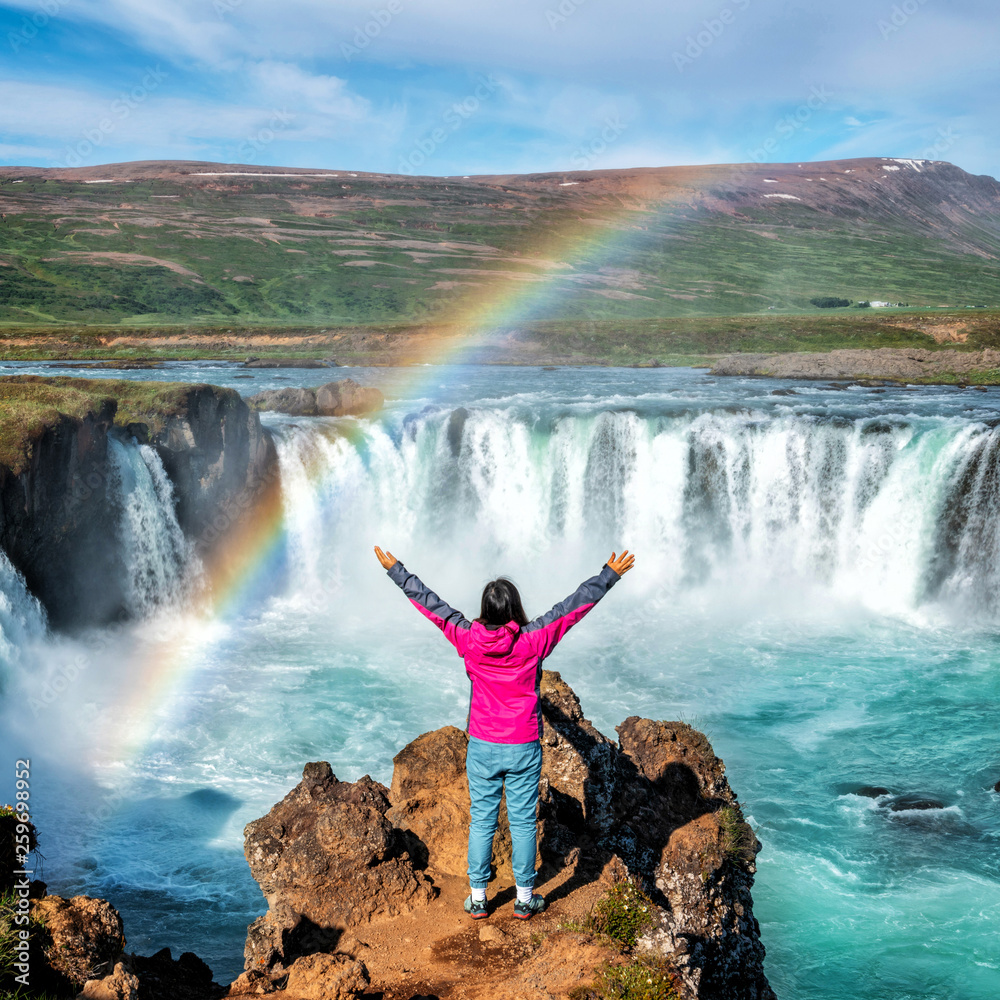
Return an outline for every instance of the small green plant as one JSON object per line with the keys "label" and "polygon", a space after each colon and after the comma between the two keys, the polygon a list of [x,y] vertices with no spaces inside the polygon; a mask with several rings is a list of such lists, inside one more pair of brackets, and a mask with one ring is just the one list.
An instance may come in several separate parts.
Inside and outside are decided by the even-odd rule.
{"label": "small green plant", "polygon": [[738,809],[732,806],[725,806],[718,812],[722,835],[722,850],[725,858],[739,865],[751,864],[756,855],[756,839],[750,826],[743,819]]}
{"label": "small green plant", "polygon": [[570,993],[570,1000],[678,1000],[680,994],[676,974],[664,960],[647,955],[622,964],[607,963],[598,970],[597,978],[592,985],[578,988]]}
{"label": "small green plant", "polygon": [[595,903],[588,920],[588,929],[611,939],[623,948],[633,949],[640,934],[653,923],[653,903],[633,881],[626,880],[617,883]]}

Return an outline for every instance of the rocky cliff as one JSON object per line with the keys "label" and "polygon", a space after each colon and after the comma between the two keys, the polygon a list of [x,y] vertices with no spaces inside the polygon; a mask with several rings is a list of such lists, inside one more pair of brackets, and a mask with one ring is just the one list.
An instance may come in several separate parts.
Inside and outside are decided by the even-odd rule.
{"label": "rocky cliff", "polygon": [[269,435],[237,392],[210,385],[30,377],[0,378],[0,545],[45,607],[54,626],[65,627],[105,623],[126,613],[124,558],[121,544],[120,471],[111,453],[111,441],[146,444],[154,448],[172,485],[176,516],[181,529],[201,555],[210,552],[238,516],[277,481],[276,451]]}
{"label": "rocky cliff", "polygon": [[[537,889],[553,904],[531,927],[546,944],[535,953],[499,905],[510,899],[510,841],[502,823],[495,847],[494,920],[478,934],[480,945],[504,944],[515,959],[506,963],[499,951],[479,987],[461,996],[546,997],[562,992],[554,983],[583,982],[594,972],[592,941],[585,937],[555,945],[567,922],[586,929],[596,884],[627,880],[648,896],[653,911],[634,948],[669,969],[680,997],[710,1000],[770,1000],[773,996],[763,970],[764,951],[750,895],[759,845],[706,737],[684,724],[629,718],[619,727],[617,744],[596,730],[584,717],[577,697],[556,673],[545,672],[542,685],[544,723]],[[354,783],[339,782],[325,762],[306,765],[302,782],[266,815],[245,827],[245,854],[268,903],[268,912],[250,927],[246,947],[246,973],[234,988],[264,990],[282,986],[300,995],[332,998],[358,995],[370,980],[389,997],[401,974],[370,941],[392,939],[372,928],[394,921],[397,937],[428,921],[438,892],[459,892],[449,906],[460,913],[468,823],[468,793],[464,770],[466,734],[450,726],[420,737],[396,755],[391,790],[365,777]],[[440,959],[474,931],[467,925],[452,938],[427,945],[438,965],[421,959],[415,943],[401,966],[404,982],[444,975]],[[431,982],[433,995],[451,995],[446,982]]]}

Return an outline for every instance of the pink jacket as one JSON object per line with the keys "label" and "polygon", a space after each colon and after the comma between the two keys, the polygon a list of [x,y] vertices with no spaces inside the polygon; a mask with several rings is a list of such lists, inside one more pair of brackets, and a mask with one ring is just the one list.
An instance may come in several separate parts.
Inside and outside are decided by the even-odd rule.
{"label": "pink jacket", "polygon": [[587,580],[572,594],[544,615],[521,627],[513,621],[494,629],[468,620],[458,611],[449,606],[397,561],[388,571],[390,578],[402,589],[413,605],[439,628],[463,658],[472,687],[468,725],[469,735],[485,741],[500,743],[526,743],[539,739],[542,728],[539,689],[543,661],[571,627],[581,620],[620,578],[606,564],[599,574]]}

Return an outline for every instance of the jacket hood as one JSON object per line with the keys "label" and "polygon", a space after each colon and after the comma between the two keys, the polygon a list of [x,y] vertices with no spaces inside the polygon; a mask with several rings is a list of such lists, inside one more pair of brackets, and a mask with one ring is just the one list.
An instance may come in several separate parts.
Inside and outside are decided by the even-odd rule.
{"label": "jacket hood", "polygon": [[500,657],[507,655],[512,650],[516,638],[520,631],[520,627],[515,621],[511,621],[502,626],[492,629],[479,622],[473,622],[470,631],[470,644],[485,656]]}

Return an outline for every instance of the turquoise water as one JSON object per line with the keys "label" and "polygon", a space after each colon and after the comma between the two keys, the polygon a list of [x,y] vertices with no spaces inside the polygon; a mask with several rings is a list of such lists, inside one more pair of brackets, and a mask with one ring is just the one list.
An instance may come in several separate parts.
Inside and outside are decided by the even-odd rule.
{"label": "turquoise water", "polygon": [[[245,927],[265,906],[242,856],[242,826],[286,794],[308,760],[327,759],[342,780],[368,773],[388,783],[392,755],[419,733],[464,719],[468,683],[448,645],[398,594],[370,554],[373,543],[387,547],[455,606],[473,610],[483,581],[503,571],[518,581],[530,616],[546,610],[623,545],[638,552],[638,565],[548,660],[577,689],[589,718],[606,734],[630,714],[689,721],[708,733],[764,846],[754,893],[771,982],[780,998],[994,998],[1000,991],[995,929],[1000,912],[1000,797],[991,789],[1000,776],[994,706],[1000,693],[994,428],[1000,394],[945,389],[836,391],[801,383],[793,396],[773,396],[767,380],[715,380],[688,370],[455,369],[341,372],[384,385],[394,397],[378,422],[267,417],[279,443],[287,532],[250,597],[208,622],[187,613],[167,545],[147,546],[137,530],[124,540],[173,601],[139,600],[146,619],[121,631],[67,639],[43,634],[11,575],[2,573],[3,745],[9,759],[29,752],[49,889],[106,896],[123,912],[130,948],[195,950],[224,982],[240,971]],[[250,384],[234,366],[178,366],[155,376],[211,380],[249,391],[280,384],[316,384],[316,371],[263,373]],[[133,518],[170,536],[161,489],[131,487]],[[155,456],[130,455],[131,482],[158,482]],[[939,802],[937,809],[892,811],[893,798],[908,793]],[[173,654],[169,684],[151,685],[165,642]],[[53,684],[60,688],[35,715],[24,706]],[[883,786],[891,793],[875,799],[853,793],[862,786]]]}

